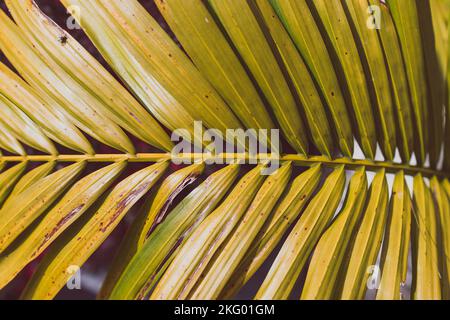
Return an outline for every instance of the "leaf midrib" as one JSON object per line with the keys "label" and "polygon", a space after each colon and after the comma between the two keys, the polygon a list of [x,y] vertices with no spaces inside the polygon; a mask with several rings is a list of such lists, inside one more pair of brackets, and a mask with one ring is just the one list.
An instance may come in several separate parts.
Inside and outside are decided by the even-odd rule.
{"label": "leaf midrib", "polygon": [[[340,158],[330,159],[325,156],[312,156],[308,157],[297,154],[285,154],[278,157],[274,157],[269,154],[260,154],[254,155],[234,153],[226,153],[215,156],[205,153],[190,153],[182,156],[174,157],[178,160],[184,160],[191,159],[192,163],[202,161],[214,159],[218,159],[229,160],[245,160],[247,164],[251,160],[256,160],[261,162],[265,160],[278,160],[282,162],[290,161],[299,166],[309,167],[315,164],[321,164],[326,167],[333,167],[345,165],[347,170],[353,170],[360,167],[365,167],[367,171],[377,171],[384,168],[388,173],[396,173],[402,170],[408,175],[412,176],[420,173],[426,177],[450,178],[450,173],[425,167],[411,165],[403,163],[397,163],[385,161],[374,161],[366,159],[360,159]],[[173,156],[169,153],[139,153],[134,155],[128,154],[106,154],[84,155],[67,154],[55,155],[37,155],[15,156],[0,156],[0,164],[5,163],[34,162],[46,162],[69,163],[83,161],[90,163],[109,163],[123,161],[127,161],[131,163],[151,163],[170,160]]]}

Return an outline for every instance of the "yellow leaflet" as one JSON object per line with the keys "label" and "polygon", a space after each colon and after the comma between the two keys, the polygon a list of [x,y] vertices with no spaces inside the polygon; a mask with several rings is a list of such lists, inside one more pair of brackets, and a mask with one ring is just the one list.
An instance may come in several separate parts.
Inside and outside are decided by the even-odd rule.
{"label": "yellow leaflet", "polygon": [[196,164],[177,171],[164,180],[157,192],[147,198],[146,202],[140,210],[142,211],[132,224],[115,255],[114,261],[109,269],[107,277],[97,298],[102,299],[108,298],[121,275],[135,254],[140,250],[152,233],[167,216],[170,206],[179,193],[183,191],[187,186],[195,181],[200,176],[204,169],[204,163]]}
{"label": "yellow leaflet", "polygon": [[436,210],[438,211],[438,217],[440,225],[438,228],[438,233],[440,236],[439,249],[438,253],[440,257],[441,265],[440,273],[441,277],[442,297],[444,299],[450,299],[450,234],[449,230],[450,224],[450,200],[445,191],[442,183],[434,176],[431,180],[431,189],[437,204]]}
{"label": "yellow leaflet", "polygon": [[52,99],[46,97],[42,97],[24,81],[3,64],[0,61],[0,93],[7,98],[24,112],[45,132],[48,137],[62,145],[82,153],[93,154],[94,152],[90,144],[81,132],[61,113],[64,110]]}
{"label": "yellow leaflet", "polygon": [[140,236],[138,242],[138,246],[140,249],[150,235],[150,231],[154,229],[165,217],[170,206],[179,193],[183,191],[183,189],[196,180],[202,173],[205,167],[204,163],[199,164],[195,164],[186,168],[177,171],[166,179],[165,179],[154,198],[150,209],[146,216],[146,220],[140,231]]}
{"label": "yellow leaflet", "polygon": [[106,117],[105,110],[93,109],[83,98],[82,94],[76,91],[77,86],[69,79],[64,77],[60,66],[44,52],[39,52],[37,46],[33,49],[33,45],[27,42],[22,30],[2,11],[0,13],[0,48],[12,64],[30,85],[43,97],[50,97],[58,102],[58,105],[62,106],[65,115],[70,117],[70,120],[84,131],[96,139],[119,150],[129,153],[134,153],[134,148],[128,138],[119,126]]}
{"label": "yellow leaflet", "polygon": [[277,119],[281,129],[290,145],[299,153],[308,154],[308,142],[305,127],[299,113],[296,102],[289,88],[289,86],[266,38],[249,4],[245,1],[225,1],[209,0],[210,4],[248,67],[269,103]]}
{"label": "yellow leaflet", "polygon": [[119,223],[127,212],[145,195],[164,173],[168,166],[168,162],[161,162],[141,170],[125,179],[121,182],[107,195],[105,200],[100,204],[100,208],[91,215],[83,219],[60,238],[42,262],[28,287],[24,296],[30,299],[52,299],[71,277],[69,266],[77,265],[81,267],[88,258],[93,254]]}
{"label": "yellow leaflet", "polygon": [[378,31],[381,41],[386,59],[386,64],[390,78],[393,98],[395,103],[396,111],[396,117],[398,125],[397,141],[402,159],[406,162],[410,160],[414,149],[414,132],[412,114],[412,108],[410,96],[408,80],[402,54],[398,35],[390,12],[386,5],[382,4],[379,0],[369,0],[371,5],[374,5],[381,9],[382,19],[382,27]]}
{"label": "yellow leaflet", "polygon": [[301,174],[294,180],[282,202],[278,205],[274,212],[253,243],[247,252],[240,264],[236,269],[219,297],[222,299],[228,299],[233,297],[237,292],[255,273],[273,251],[291,225],[300,215],[316,189],[320,181],[322,168],[319,164]]}
{"label": "yellow leaflet", "polygon": [[424,163],[428,144],[428,125],[429,113],[427,109],[427,91],[426,72],[424,60],[424,55],[421,38],[417,6],[415,1],[400,1],[396,0],[387,2],[397,30],[404,60],[408,79],[415,121],[415,127],[417,138],[415,142],[415,152],[419,164]]}
{"label": "yellow leaflet", "polygon": [[367,182],[366,173],[364,168],[358,168],[350,182],[347,192],[347,198],[344,207],[327,230],[323,235],[315,248],[308,271],[304,287],[301,295],[301,299],[312,300],[317,300],[332,299],[337,277],[343,261],[344,255],[348,247],[351,246],[350,240],[364,207],[367,193]]}
{"label": "yellow leaflet", "polygon": [[[128,92],[117,80],[105,70],[103,66],[84,49],[75,39],[42,13],[34,2],[27,0],[12,1],[6,1],[8,8],[19,27],[24,31],[24,35],[31,42],[35,44],[35,48],[44,55],[48,55],[62,69],[53,69],[61,78],[71,85],[71,90],[96,111],[103,110],[107,117],[135,136],[148,143],[163,150],[170,151],[173,147],[167,135],[161,127],[137,101]],[[64,44],[59,40],[64,37]]]}
{"label": "yellow leaflet", "polygon": [[203,3],[197,0],[176,0],[166,1],[160,0],[155,3],[173,31],[197,67],[224,99],[247,128],[262,129],[276,128],[258,93],[241,63],[211,14]]}
{"label": "yellow leaflet", "polygon": [[387,222],[381,260],[381,278],[380,285],[377,292],[377,300],[398,300],[402,298],[400,290],[401,286],[405,284],[408,266],[407,263],[410,245],[411,217],[411,200],[409,190],[406,184],[403,170],[395,176],[390,205],[390,210]]}
{"label": "yellow leaflet", "polygon": [[255,298],[259,300],[274,299],[288,299],[297,279],[306,263],[309,256],[323,232],[331,221],[341,199],[345,184],[345,170],[344,166],[340,166],[330,174],[319,193],[313,198],[286,240],[276,258],[271,268],[259,290]]}
{"label": "yellow leaflet", "polygon": [[20,143],[7,127],[3,125],[1,121],[0,122],[0,148],[1,148],[10,152],[14,154],[23,155],[27,154],[26,153],[23,147]]}
{"label": "yellow leaflet", "polygon": [[[186,242],[186,238],[193,232],[216,207],[234,182],[239,171],[239,165],[230,165],[223,169],[216,172],[208,177],[200,186],[195,189],[184,199],[176,207],[160,225],[152,232],[142,248],[133,258],[123,273],[110,296],[111,299],[144,299],[153,288],[153,287],[164,271],[163,263],[166,257],[170,263],[179,251],[170,255],[170,251],[178,247]],[[176,243],[181,239],[181,244]]]}
{"label": "yellow leaflet", "polygon": [[328,111],[332,116],[342,154],[347,157],[352,157],[354,141],[350,116],[343,95],[332,61],[320,32],[308,7],[306,1],[302,0],[295,1],[277,0],[270,0],[271,5],[273,6],[296,45],[303,58],[318,84],[325,99],[328,105]]}
{"label": "yellow leaflet", "polygon": [[55,206],[51,209],[22,243],[15,248],[13,252],[0,259],[0,267],[3,271],[0,276],[0,287],[2,287],[10,281],[31,261],[38,256],[66,229],[88,209],[109,187],[114,180],[126,166],[126,162],[121,162],[99,170],[82,179],[73,186]]}
{"label": "yellow leaflet", "polygon": [[43,152],[54,155],[58,153],[54,145],[34,122],[22,111],[4,96],[0,92],[0,120],[3,124],[3,125],[11,130],[17,138],[27,145]]}
{"label": "yellow leaflet", "polygon": [[376,267],[376,262],[382,242],[387,214],[387,208],[389,199],[388,192],[388,187],[384,170],[380,170],[377,174],[372,182],[368,202],[364,211],[362,221],[358,229],[356,237],[352,248],[347,253],[349,262],[341,276],[343,283],[342,288],[342,292],[338,290],[338,297],[347,300],[363,299],[367,288],[367,279]]}
{"label": "yellow leaflet", "polygon": [[414,204],[413,227],[412,237],[413,267],[414,281],[412,289],[412,298],[418,300],[441,300],[441,293],[438,248],[437,226],[435,206],[430,190],[426,185],[423,178],[420,174],[414,177]]}
{"label": "yellow leaflet", "polygon": [[378,33],[376,28],[372,29],[367,27],[368,19],[367,15],[368,5],[368,0],[350,0],[342,2],[346,6],[351,16],[350,20],[356,28],[358,37],[355,36],[355,43],[359,37],[362,48],[361,55],[366,57],[369,70],[367,77],[368,85],[373,87],[374,91],[373,102],[374,112],[379,130],[378,136],[382,150],[386,159],[392,161],[394,157],[397,144],[395,116],[394,113],[394,102],[391,93],[387,67],[384,54]]}
{"label": "yellow leaflet", "polygon": [[319,151],[324,155],[330,157],[333,152],[333,137],[323,103],[308,69],[289,35],[273,9],[269,2],[265,0],[256,0],[257,8],[253,11],[258,11],[257,16],[260,14],[264,20],[270,34],[273,39],[276,49],[279,53],[283,61],[283,64],[286,69],[295,88],[306,116],[306,123],[311,131],[310,135]]}
{"label": "yellow leaflet", "polygon": [[267,178],[256,195],[252,203],[240,222],[235,231],[232,232],[229,239],[222,247],[218,255],[205,270],[199,279],[201,279],[190,295],[190,299],[198,300],[205,299],[217,299],[221,291],[224,287],[239,264],[247,254],[249,248],[260,231],[265,222],[270,215],[273,208],[281,196],[287,184],[291,174],[291,163],[288,162]]}
{"label": "yellow leaflet", "polygon": [[[8,170],[0,174],[0,209],[3,203],[7,198],[9,194],[13,188],[15,184],[20,178],[27,166],[27,162],[23,162],[12,167]],[[2,214],[3,210],[2,208],[0,211],[0,226],[4,219]],[[1,236],[0,239],[0,248],[2,243],[1,242]],[[0,251],[1,253],[1,248]]]}
{"label": "yellow leaflet", "polygon": [[85,162],[80,162],[60,170],[46,177],[41,179],[23,192],[10,199],[7,204],[0,211],[0,252],[4,251],[8,245],[12,243],[31,223],[49,208],[52,204],[76,178],[84,168],[86,164]]}
{"label": "yellow leaflet", "polygon": [[162,277],[151,296],[151,299],[182,299],[187,297],[198,280],[200,280],[201,274],[213,257],[214,253],[218,250],[223,242],[224,242],[245,213],[265,178],[261,174],[262,166],[258,166],[241,179],[233,190],[218,208],[206,218],[190,236],[180,249],[177,255]]}
{"label": "yellow leaflet", "polygon": [[6,207],[10,201],[30,187],[36,182],[48,175],[52,171],[55,166],[55,162],[51,161],[40,166],[31,171],[26,174],[15,184],[14,188],[5,204]]}
{"label": "yellow leaflet", "polygon": [[312,3],[323,23],[326,33],[321,36],[328,37],[342,66],[343,71],[348,88],[355,120],[356,120],[355,127],[358,128],[358,136],[362,148],[366,157],[370,159],[374,159],[377,141],[375,124],[368,86],[364,70],[356,44],[352,36],[352,32],[343,7],[340,1],[317,0]]}

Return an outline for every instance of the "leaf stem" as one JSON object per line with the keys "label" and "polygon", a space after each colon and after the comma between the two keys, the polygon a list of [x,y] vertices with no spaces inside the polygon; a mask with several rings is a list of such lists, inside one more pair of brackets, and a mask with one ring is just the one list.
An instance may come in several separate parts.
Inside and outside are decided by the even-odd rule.
{"label": "leaf stem", "polygon": [[[302,155],[292,154],[283,155],[278,158],[267,154],[250,155],[248,154],[226,154],[213,156],[209,154],[193,153],[174,157],[169,153],[140,153],[135,155],[127,154],[107,154],[85,155],[38,155],[16,156],[0,156],[0,163],[21,162],[48,162],[52,161],[59,162],[73,162],[86,161],[92,163],[106,163],[123,161],[127,161],[131,163],[145,163],[172,160],[184,160],[193,162],[200,161],[211,161],[210,163],[229,163],[234,160],[252,164],[263,161],[272,160],[278,160],[282,162],[290,161],[299,166],[311,166],[315,164],[321,164],[327,167],[335,167],[341,165],[345,165],[350,171],[363,166],[369,171],[375,171],[383,169],[390,173],[395,173],[401,170],[410,175],[421,174],[426,177],[439,176],[437,177],[449,178],[450,174],[446,172],[423,167],[406,164],[383,161],[375,161],[364,159],[357,159],[341,158],[331,159],[325,156],[318,156],[306,157]],[[213,161],[214,160],[219,160],[223,162]]]}

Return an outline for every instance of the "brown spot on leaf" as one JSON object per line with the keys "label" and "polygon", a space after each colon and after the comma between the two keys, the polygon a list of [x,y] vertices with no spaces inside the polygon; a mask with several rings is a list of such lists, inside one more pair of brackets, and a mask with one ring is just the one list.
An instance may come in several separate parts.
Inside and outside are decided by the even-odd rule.
{"label": "brown spot on leaf", "polygon": [[53,236],[71,219],[76,215],[84,208],[85,204],[82,204],[73,209],[59,221],[56,225],[50,232],[46,234],[43,241],[39,247],[38,247],[37,251],[40,251],[42,247],[44,247],[47,242],[50,241]]}
{"label": "brown spot on leaf", "polygon": [[[141,186],[134,190],[130,193],[123,199],[117,204],[116,209],[114,213],[106,225],[99,230],[102,232],[106,232],[109,227],[113,224],[116,219],[120,216],[130,203],[132,203],[143,191],[147,189],[150,184],[150,182],[148,182],[141,185]],[[103,224],[102,222],[101,227]]]}
{"label": "brown spot on leaf", "polygon": [[67,43],[68,39],[68,37],[64,35],[62,37],[61,35],[58,39],[59,42],[63,45],[65,45]]}
{"label": "brown spot on leaf", "polygon": [[173,202],[176,197],[189,185],[191,184],[198,178],[199,174],[195,173],[197,174],[191,174],[186,177],[183,181],[172,193],[167,199],[166,201],[157,215],[154,222],[147,233],[145,239],[149,239],[148,238],[154,230],[164,219],[170,206]]}

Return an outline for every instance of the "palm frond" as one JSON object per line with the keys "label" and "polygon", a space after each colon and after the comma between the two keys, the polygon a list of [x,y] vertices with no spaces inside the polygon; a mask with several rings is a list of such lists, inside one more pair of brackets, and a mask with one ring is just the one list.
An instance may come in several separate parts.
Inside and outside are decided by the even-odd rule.
{"label": "palm frond", "polygon": [[[370,296],[380,299],[448,299],[450,295],[450,193],[449,24],[450,2],[446,0],[415,1],[388,0],[386,5],[379,0],[154,0],[156,13],[152,16],[137,0],[60,0],[65,8],[79,7],[78,23],[103,59],[99,59],[42,11],[33,0],[4,0],[10,15],[0,9],[0,49],[9,61],[0,62],[0,297],[32,262],[40,261],[21,297],[25,299],[54,299],[72,276],[71,266],[83,267],[119,226],[135,217],[121,241],[115,241],[115,256],[97,297],[101,299],[233,299],[257,277],[259,281],[251,299],[363,299]],[[273,136],[253,155],[244,142],[226,132],[231,129],[280,130],[281,146],[272,146]],[[204,128],[221,134],[229,145],[237,142],[237,150],[217,152],[202,137]],[[172,154],[177,134],[195,150],[176,156]],[[369,11],[379,8],[382,29],[368,28]],[[278,161],[280,165],[271,176],[261,172]],[[372,284],[374,270],[380,270],[380,277]]]}

